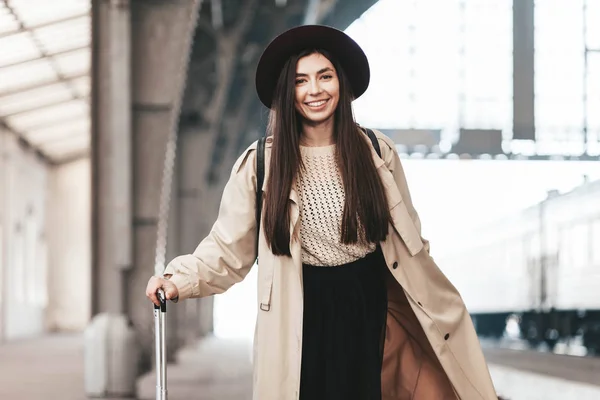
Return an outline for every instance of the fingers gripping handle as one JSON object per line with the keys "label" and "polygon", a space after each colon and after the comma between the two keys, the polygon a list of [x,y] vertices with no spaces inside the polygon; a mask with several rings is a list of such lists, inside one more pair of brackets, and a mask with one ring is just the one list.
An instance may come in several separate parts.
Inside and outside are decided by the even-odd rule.
{"label": "fingers gripping handle", "polygon": [[166,297],[163,289],[158,289],[157,296],[160,302],[160,306],[154,304],[155,336],[155,345],[156,375],[157,379],[156,386],[156,400],[167,400],[167,395],[166,348],[166,343],[165,339],[166,335]]}
{"label": "fingers gripping handle", "polygon": [[155,310],[159,310],[164,313],[166,313],[166,296],[163,290],[162,289],[158,289],[157,294],[157,296],[161,304],[160,306],[159,306],[155,304],[154,306]]}

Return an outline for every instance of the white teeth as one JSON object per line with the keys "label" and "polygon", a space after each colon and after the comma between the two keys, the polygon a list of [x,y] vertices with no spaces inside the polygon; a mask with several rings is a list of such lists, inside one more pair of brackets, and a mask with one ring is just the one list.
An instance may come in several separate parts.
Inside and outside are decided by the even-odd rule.
{"label": "white teeth", "polygon": [[310,107],[318,107],[324,104],[325,104],[326,100],[322,100],[324,101],[313,102],[307,103]]}

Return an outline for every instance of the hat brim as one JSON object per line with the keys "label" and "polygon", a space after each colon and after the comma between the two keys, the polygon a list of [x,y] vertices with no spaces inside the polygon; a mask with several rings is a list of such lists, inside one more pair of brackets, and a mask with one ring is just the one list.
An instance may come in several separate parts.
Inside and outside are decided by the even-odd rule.
{"label": "hat brim", "polygon": [[321,25],[303,25],[291,29],[281,34],[271,41],[261,56],[257,66],[255,81],[257,94],[260,100],[267,108],[271,108],[275,88],[285,62],[293,55],[298,53],[302,50],[316,48],[328,51],[339,61],[349,81],[355,99],[361,96],[368,89],[370,78],[370,69],[367,57],[359,45],[345,33],[332,27]]}

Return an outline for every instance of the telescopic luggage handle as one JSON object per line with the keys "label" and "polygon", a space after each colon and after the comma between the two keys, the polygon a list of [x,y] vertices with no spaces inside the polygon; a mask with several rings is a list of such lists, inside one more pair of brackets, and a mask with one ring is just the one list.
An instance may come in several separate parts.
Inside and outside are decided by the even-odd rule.
{"label": "telescopic luggage handle", "polygon": [[166,297],[163,289],[158,289],[157,296],[160,302],[160,306],[154,304],[155,336],[155,343],[156,375],[157,380],[156,387],[156,400],[167,400],[167,375],[166,366],[167,362],[166,357],[166,343],[165,339],[166,335]]}

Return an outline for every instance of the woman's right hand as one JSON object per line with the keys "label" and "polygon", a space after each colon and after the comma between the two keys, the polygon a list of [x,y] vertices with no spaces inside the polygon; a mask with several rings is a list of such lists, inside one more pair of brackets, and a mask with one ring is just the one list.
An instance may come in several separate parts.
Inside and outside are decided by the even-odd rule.
{"label": "woman's right hand", "polygon": [[149,281],[147,285],[146,291],[146,295],[155,305],[160,306],[160,302],[157,296],[158,289],[161,289],[165,292],[166,300],[170,300],[178,297],[179,293],[177,288],[174,283],[163,277],[157,276],[152,276]]}

